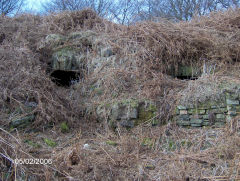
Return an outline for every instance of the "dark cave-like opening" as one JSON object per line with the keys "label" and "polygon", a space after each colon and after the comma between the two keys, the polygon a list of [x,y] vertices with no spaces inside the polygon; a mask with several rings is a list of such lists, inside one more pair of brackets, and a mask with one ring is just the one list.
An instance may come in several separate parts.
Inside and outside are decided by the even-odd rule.
{"label": "dark cave-like opening", "polygon": [[176,76],[177,79],[184,80],[194,80],[198,79],[198,77],[188,76]]}
{"label": "dark cave-like opening", "polygon": [[56,82],[56,85],[65,87],[69,87],[77,82],[79,82],[79,78],[80,74],[79,72],[72,71],[57,70],[53,71],[50,75],[51,79],[55,84]]}

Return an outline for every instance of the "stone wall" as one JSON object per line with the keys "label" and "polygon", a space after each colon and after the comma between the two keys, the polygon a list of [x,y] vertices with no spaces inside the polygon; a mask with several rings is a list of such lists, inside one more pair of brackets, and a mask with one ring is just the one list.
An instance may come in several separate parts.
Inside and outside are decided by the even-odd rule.
{"label": "stone wall", "polygon": [[174,119],[179,126],[187,126],[196,127],[209,126],[220,127],[224,126],[226,122],[231,120],[234,116],[240,115],[240,89],[238,88],[239,89],[229,90],[224,90],[221,100],[215,101],[207,101],[203,103],[194,104],[190,105],[178,105],[176,108],[176,113],[174,117]]}

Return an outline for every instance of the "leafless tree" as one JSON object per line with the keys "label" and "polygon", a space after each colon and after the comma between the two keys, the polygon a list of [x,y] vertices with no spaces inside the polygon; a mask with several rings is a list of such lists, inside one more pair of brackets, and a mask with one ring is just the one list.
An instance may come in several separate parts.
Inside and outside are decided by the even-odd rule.
{"label": "leafless tree", "polygon": [[21,8],[22,7],[25,0],[0,0],[0,15],[5,15],[14,14],[18,12]]}
{"label": "leafless tree", "polygon": [[85,9],[86,8],[90,8],[94,10],[97,14],[103,17],[107,16],[108,9],[111,7],[112,1],[110,0],[52,0],[50,1],[42,4],[45,11],[48,12],[59,12],[68,10],[72,11]]}
{"label": "leafless tree", "polygon": [[195,15],[205,15],[213,11],[226,9],[230,7],[239,7],[240,3],[240,0],[148,0],[148,4],[144,6],[146,6],[144,13],[145,15],[145,19],[150,19],[153,17],[160,17],[165,18],[172,19],[176,21],[183,20],[189,20]]}

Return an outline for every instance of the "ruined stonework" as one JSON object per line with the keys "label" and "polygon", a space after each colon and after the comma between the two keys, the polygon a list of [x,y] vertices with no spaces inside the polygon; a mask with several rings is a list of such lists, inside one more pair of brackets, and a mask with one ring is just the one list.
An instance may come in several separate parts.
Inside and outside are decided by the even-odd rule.
{"label": "ruined stonework", "polygon": [[176,121],[177,125],[187,127],[197,127],[208,126],[221,127],[231,120],[240,113],[240,87],[236,87],[232,89],[224,89],[220,100],[216,101],[208,101],[201,103],[184,106],[185,105],[178,105],[175,112],[174,119]]}

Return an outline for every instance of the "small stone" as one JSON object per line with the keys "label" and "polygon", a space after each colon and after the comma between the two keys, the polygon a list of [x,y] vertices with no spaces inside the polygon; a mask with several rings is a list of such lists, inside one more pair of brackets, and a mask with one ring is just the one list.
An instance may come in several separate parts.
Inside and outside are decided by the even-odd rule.
{"label": "small stone", "polygon": [[209,121],[205,121],[204,119],[204,123],[203,121],[202,126],[210,126],[211,125]]}
{"label": "small stone", "polygon": [[190,126],[190,124],[191,126],[190,121],[177,120],[179,121],[175,122],[178,124],[176,125],[183,126]]}
{"label": "small stone", "polygon": [[228,113],[227,114],[231,116],[236,116],[237,115],[236,111],[228,111]]}
{"label": "small stone", "polygon": [[184,110],[188,109],[184,106],[180,105],[176,107],[180,110]]}
{"label": "small stone", "polygon": [[197,112],[200,114],[205,114],[206,112],[206,110],[202,109],[201,109]]}
{"label": "small stone", "polygon": [[228,105],[239,105],[239,101],[237,100],[227,99],[226,101]]}
{"label": "small stone", "polygon": [[216,114],[216,118],[219,119],[225,119],[225,115],[223,114]]}
{"label": "small stone", "polygon": [[193,114],[195,111],[195,109],[189,109],[188,112],[188,114]]}
{"label": "small stone", "polygon": [[212,109],[211,111],[215,113],[225,113],[229,110],[226,108],[218,108],[216,109]]}
{"label": "small stone", "polygon": [[187,110],[180,110],[180,115],[184,115],[188,114]]}
{"label": "small stone", "polygon": [[203,122],[203,120],[201,119],[192,119],[190,120],[191,126],[193,124],[197,124],[201,125]]}
{"label": "small stone", "polygon": [[207,114],[208,115],[203,115],[203,119],[209,119],[209,115]]}
{"label": "small stone", "polygon": [[185,114],[186,115],[179,115],[177,118],[177,120],[189,121],[190,120],[189,115]]}
{"label": "small stone", "polygon": [[101,56],[104,57],[109,57],[113,55],[113,53],[112,48],[108,47],[109,48],[105,48],[101,50]]}
{"label": "small stone", "polygon": [[84,144],[83,149],[87,149],[86,150],[90,149],[90,145],[88,144]]}

